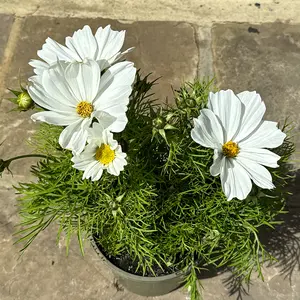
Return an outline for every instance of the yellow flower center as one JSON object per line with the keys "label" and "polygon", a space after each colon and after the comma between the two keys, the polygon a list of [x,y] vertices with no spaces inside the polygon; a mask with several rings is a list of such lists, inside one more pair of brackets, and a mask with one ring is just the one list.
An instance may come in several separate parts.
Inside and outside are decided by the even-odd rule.
{"label": "yellow flower center", "polygon": [[105,144],[102,144],[96,151],[95,158],[101,163],[105,165],[109,164],[110,163],[114,160],[115,156],[115,151],[112,150],[109,145]]}
{"label": "yellow flower center", "polygon": [[81,117],[85,118],[90,116],[94,109],[92,104],[86,101],[81,101],[81,102],[77,104],[76,111]]}
{"label": "yellow flower center", "polygon": [[237,144],[238,143],[236,143],[232,141],[227,141],[222,147],[222,151],[225,156],[229,158],[231,158],[236,157],[239,152],[239,148]]}

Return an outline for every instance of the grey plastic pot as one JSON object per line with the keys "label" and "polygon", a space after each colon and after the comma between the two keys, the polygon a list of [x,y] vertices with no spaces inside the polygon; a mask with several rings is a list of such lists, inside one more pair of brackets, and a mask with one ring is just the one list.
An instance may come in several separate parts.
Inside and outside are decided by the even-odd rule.
{"label": "grey plastic pot", "polygon": [[144,296],[157,296],[166,294],[171,292],[177,289],[183,285],[185,277],[189,273],[176,273],[162,276],[154,277],[146,277],[132,274],[124,271],[113,264],[104,256],[96,244],[93,238],[91,238],[91,243],[94,249],[99,256],[111,269],[114,274],[118,279],[121,284],[128,290],[136,294]]}

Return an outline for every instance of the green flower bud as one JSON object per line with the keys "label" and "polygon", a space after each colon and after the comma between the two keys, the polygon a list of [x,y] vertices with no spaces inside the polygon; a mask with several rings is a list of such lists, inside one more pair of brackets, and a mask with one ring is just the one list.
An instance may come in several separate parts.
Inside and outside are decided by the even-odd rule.
{"label": "green flower bud", "polygon": [[197,102],[193,99],[191,98],[187,98],[189,99],[186,99],[186,105],[191,108],[195,107],[196,103]]}
{"label": "green flower bud", "polygon": [[186,104],[185,100],[179,97],[177,97],[175,101],[176,101],[176,104],[178,108],[182,109],[186,108]]}
{"label": "green flower bud", "polygon": [[161,117],[158,117],[154,119],[153,122],[153,126],[158,129],[160,129],[164,128],[165,124],[165,120]]}
{"label": "green flower bud", "polygon": [[35,104],[29,95],[25,90],[24,92],[20,93],[17,98],[17,103],[20,109],[24,110],[28,110],[30,108]]}

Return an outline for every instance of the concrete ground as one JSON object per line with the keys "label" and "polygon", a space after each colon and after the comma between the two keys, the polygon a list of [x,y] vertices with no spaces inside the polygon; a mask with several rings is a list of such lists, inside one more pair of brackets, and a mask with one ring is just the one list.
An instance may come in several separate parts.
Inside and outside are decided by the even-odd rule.
{"label": "concrete ground", "polygon": [[[110,23],[114,29],[127,29],[126,46],[134,46],[135,50],[128,56],[144,74],[152,72],[154,77],[162,77],[155,89],[158,99],[172,103],[172,85],[175,89],[184,81],[203,76],[215,76],[217,85],[221,88],[230,88],[238,92],[244,90],[255,90],[260,93],[267,106],[267,119],[283,121],[288,115],[295,123],[295,132],[299,133],[300,93],[300,0],[267,0],[263,1],[235,0],[151,0],[113,0],[96,1],[92,0],[29,0],[20,2],[16,0],[0,0],[0,100],[0,142],[5,141],[0,147],[0,159],[31,151],[25,144],[37,127],[29,119],[31,112],[7,114],[13,105],[4,99],[9,95],[5,87],[18,88],[19,75],[23,82],[33,73],[27,61],[35,57],[48,35],[61,43],[68,34],[88,23],[93,29]],[[81,257],[76,241],[72,245],[69,256],[66,258],[64,243],[55,244],[55,224],[43,232],[22,258],[18,257],[19,245],[13,245],[14,226],[18,223],[17,198],[11,184],[32,179],[28,169],[35,160],[28,160],[12,166],[14,177],[4,174],[0,182],[0,300],[100,300],[140,300],[144,299],[167,300],[178,300],[189,299],[185,290],[179,290],[165,296],[148,298],[135,295],[121,288],[117,288],[112,274],[86,242],[86,257]],[[291,212],[286,216],[286,224],[279,227],[270,242],[270,249],[280,262],[264,269],[265,283],[254,277],[247,295],[242,293],[242,300],[261,300],[270,299],[295,300],[300,299],[300,264],[299,179],[297,178],[290,203]],[[240,296],[238,292],[231,294],[231,287],[228,273],[202,281],[204,288],[203,297],[207,300],[236,299]],[[299,134],[295,139],[298,152],[300,148]],[[293,164],[299,168],[297,153]]]}

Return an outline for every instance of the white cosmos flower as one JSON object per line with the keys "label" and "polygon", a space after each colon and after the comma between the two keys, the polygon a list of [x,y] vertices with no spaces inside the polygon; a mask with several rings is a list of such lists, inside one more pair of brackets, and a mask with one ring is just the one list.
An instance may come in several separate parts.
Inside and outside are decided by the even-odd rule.
{"label": "white cosmos flower", "polygon": [[245,199],[251,190],[252,184],[251,180],[258,186],[265,189],[270,189],[274,188],[271,175],[269,171],[263,166],[274,168],[278,167],[277,161],[281,158],[266,148],[275,148],[281,145],[286,135],[278,128],[276,122],[266,121],[262,120],[266,107],[259,94],[246,91],[235,95],[231,90],[223,91],[209,94],[208,109],[202,109],[199,117],[193,121],[195,126],[191,131],[191,135],[194,141],[203,146],[214,149],[214,162],[210,169],[211,175],[216,176],[220,175],[222,188],[228,200],[234,198]]}
{"label": "white cosmos flower", "polygon": [[134,48],[130,48],[123,52],[119,52],[123,45],[125,37],[125,31],[117,31],[111,30],[110,25],[106,26],[105,28],[99,27],[95,35],[94,36],[90,28],[87,24],[81,29],[75,31],[72,37],[66,37],[65,43],[66,47],[49,38],[46,39],[46,43],[42,47],[42,49],[37,52],[38,56],[45,62],[38,60],[31,60],[29,64],[33,67],[36,74],[40,74],[58,60],[69,62],[82,62],[86,59],[90,59],[95,60],[99,63],[101,70],[111,65],[118,60],[125,54],[132,50]]}
{"label": "white cosmos flower", "polygon": [[127,165],[126,154],[122,152],[121,146],[119,145],[117,141],[113,139],[113,134],[106,129],[105,129],[98,123],[93,123],[93,128],[89,129],[89,135],[88,144],[82,153],[72,158],[72,162],[74,163],[73,167],[79,170],[84,171],[82,179],[86,179],[91,178],[92,182],[100,179],[102,175],[104,170],[113,175],[119,176],[120,172],[124,170],[124,166]]}
{"label": "white cosmos flower", "polygon": [[114,132],[121,132],[125,127],[127,123],[126,111],[129,100],[129,96],[132,90],[131,86],[134,80],[136,70],[131,62],[120,62],[110,67],[105,73],[101,75],[101,69],[96,61],[87,60],[83,63],[68,63],[60,62],[52,66],[41,75],[38,75],[31,78],[32,84],[29,86],[28,91],[32,99],[40,106],[48,110],[33,114],[31,118],[35,121],[40,121],[56,125],[67,126],[62,132],[59,139],[60,145],[64,148],[72,150],[76,153],[80,153],[83,149],[86,143],[87,137],[87,130],[95,117],[103,127],[107,127]]}

